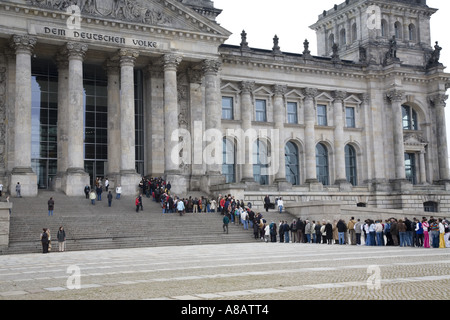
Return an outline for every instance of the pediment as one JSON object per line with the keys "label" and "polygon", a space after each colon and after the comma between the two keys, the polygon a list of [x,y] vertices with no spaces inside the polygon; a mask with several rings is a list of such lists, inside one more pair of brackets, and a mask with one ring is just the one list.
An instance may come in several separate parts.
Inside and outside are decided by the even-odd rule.
{"label": "pediment", "polygon": [[350,96],[345,99],[344,98],[344,103],[347,104],[353,104],[360,105],[362,102],[358,97],[354,95],[350,95]]}
{"label": "pediment", "polygon": [[411,132],[413,133],[408,133],[404,134],[404,144],[410,146],[423,146],[427,144],[427,142],[419,132]]}
{"label": "pediment", "polygon": [[316,99],[314,100],[319,101],[323,101],[330,102],[334,100],[332,96],[331,97],[328,93],[324,92],[323,92],[314,98]]}
{"label": "pediment", "polygon": [[[51,10],[63,11],[70,15],[79,15],[83,19],[93,18],[103,20],[114,20],[157,27],[162,27],[178,31],[196,32],[215,36],[228,38],[231,33],[214,22],[201,15],[192,9],[176,0],[81,0],[77,1],[67,0],[26,0],[29,5],[41,8]],[[71,4],[75,2],[79,5]]]}
{"label": "pediment", "polygon": [[231,83],[226,83],[226,84],[221,86],[221,91],[224,92],[237,94],[241,92],[241,91],[238,87]]}

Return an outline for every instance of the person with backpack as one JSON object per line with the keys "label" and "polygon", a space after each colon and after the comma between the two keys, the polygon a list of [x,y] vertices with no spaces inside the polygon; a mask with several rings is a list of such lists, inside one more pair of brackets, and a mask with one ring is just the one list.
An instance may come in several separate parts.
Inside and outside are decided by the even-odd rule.
{"label": "person with backpack", "polygon": [[227,233],[228,235],[228,225],[230,221],[227,214],[225,214],[223,218],[223,231]]}

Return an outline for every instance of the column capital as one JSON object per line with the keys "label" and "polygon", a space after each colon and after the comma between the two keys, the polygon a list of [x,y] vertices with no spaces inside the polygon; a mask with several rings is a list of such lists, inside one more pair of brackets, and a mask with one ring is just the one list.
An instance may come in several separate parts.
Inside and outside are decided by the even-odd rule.
{"label": "column capital", "polygon": [[120,64],[121,66],[124,65],[129,65],[134,66],[134,63],[137,57],[139,57],[139,52],[136,50],[134,50],[122,48],[118,52]]}
{"label": "column capital", "polygon": [[37,38],[27,35],[13,35],[10,40],[10,47],[16,51],[16,54],[20,52],[23,53],[27,53],[31,55],[32,52],[37,42]]}
{"label": "column capital", "polygon": [[182,57],[180,55],[172,54],[167,54],[162,57],[162,62],[164,69],[164,71],[168,71],[173,70],[171,71],[176,71],[178,66],[181,62],[182,61]]}
{"label": "column capital", "polygon": [[334,91],[332,95],[335,100],[334,101],[338,103],[343,103],[343,101],[347,96],[347,92],[343,91]]}
{"label": "column capital", "polygon": [[364,104],[369,104],[371,99],[371,95],[368,93],[362,93],[364,94],[360,94],[362,95],[360,96],[363,103]]}
{"label": "column capital", "polygon": [[276,84],[272,86],[272,91],[273,91],[275,96],[284,96],[286,94],[287,90],[287,85],[284,85]]}
{"label": "column capital", "polygon": [[310,100],[314,99],[317,95],[318,94],[318,90],[315,88],[306,88],[302,91],[304,91],[305,99],[309,99]]}
{"label": "column capital", "polygon": [[222,63],[218,60],[204,60],[202,64],[202,69],[205,75],[209,74],[210,75],[217,75],[222,65]]}
{"label": "column capital", "polygon": [[436,107],[439,106],[444,106],[445,108],[446,102],[447,98],[448,100],[448,95],[446,95],[442,93],[437,93],[428,96],[428,99],[431,104]]}
{"label": "column capital", "polygon": [[240,86],[242,93],[252,93],[254,89],[255,83],[254,81],[242,81],[240,84]]}
{"label": "column capital", "polygon": [[85,55],[89,47],[85,44],[76,42],[68,42],[64,47],[61,52],[68,55],[69,60],[73,59],[84,60]]}
{"label": "column capital", "polygon": [[392,89],[386,93],[386,97],[392,102],[401,102],[404,100],[405,96],[405,92],[400,90],[394,89]]}

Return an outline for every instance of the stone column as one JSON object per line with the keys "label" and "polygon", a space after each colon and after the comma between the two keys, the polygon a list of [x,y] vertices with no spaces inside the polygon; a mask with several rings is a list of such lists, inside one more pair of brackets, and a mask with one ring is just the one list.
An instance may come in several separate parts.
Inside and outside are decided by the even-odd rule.
{"label": "stone column", "polygon": [[348,93],[341,91],[335,91],[334,94],[334,127],[335,125],[334,134],[335,160],[335,184],[340,185],[341,188],[350,188],[351,184],[346,180],[345,155],[344,144],[344,123],[343,119],[344,109],[343,101]]}
{"label": "stone column", "polygon": [[239,137],[238,141],[238,145],[237,154],[239,158],[238,163],[242,165],[242,175],[241,182],[250,183],[254,183],[253,170],[253,155],[252,155],[253,137],[249,135],[249,130],[252,129],[252,118],[253,113],[252,92],[253,92],[255,83],[250,81],[246,81],[241,83],[241,110],[242,126],[243,134]]}
{"label": "stone column", "polygon": [[140,177],[136,172],[135,155],[135,112],[134,89],[134,63],[139,54],[136,50],[122,49],[119,50],[120,67],[120,143],[121,147],[120,156],[120,182],[123,195],[134,195],[138,192],[138,188]]}
{"label": "stone column", "polygon": [[426,174],[425,161],[425,150],[421,150],[419,155],[420,171],[420,183],[424,185],[425,184],[427,184]]}
{"label": "stone column", "polygon": [[317,94],[317,89],[311,88],[307,88],[304,90],[305,100],[305,143],[306,165],[306,182],[310,184],[318,183],[317,177],[316,166],[316,154],[315,131],[315,110],[314,99]]}
{"label": "stone column", "polygon": [[56,57],[56,61],[58,69],[58,110],[57,133],[58,145],[57,173],[55,189],[60,191],[63,187],[63,180],[68,167],[68,128],[69,124],[67,115],[68,115],[69,104],[68,95],[68,85],[69,71],[68,66],[69,66],[67,54],[58,53]]}
{"label": "stone column", "polygon": [[447,136],[446,126],[445,109],[446,104],[445,102],[448,98],[448,96],[444,94],[437,94],[430,96],[429,100],[435,108],[436,122],[437,149],[438,151],[439,175],[441,182],[450,182],[448,153]]}
{"label": "stone column", "polygon": [[120,179],[120,174],[121,148],[117,146],[121,146],[121,131],[120,120],[121,116],[120,109],[120,70],[119,61],[117,60],[108,59],[105,63],[104,67],[107,72],[107,88],[108,120],[107,118],[108,126],[108,159],[107,170],[106,170],[110,183],[118,184]]}
{"label": "stone column", "polygon": [[31,167],[31,71],[31,58],[32,52],[36,43],[36,38],[25,35],[14,35],[11,39],[11,47],[15,50],[16,56],[15,108],[14,109],[14,160],[15,164],[11,174],[10,183],[10,190],[11,194],[15,194],[15,185],[19,182],[21,186],[21,196],[37,196],[37,177]]}
{"label": "stone column", "polygon": [[404,92],[394,89],[387,93],[387,97],[390,99],[392,108],[393,122],[394,155],[395,171],[395,180],[406,180],[405,165],[404,152],[405,154],[404,147],[403,129],[402,118],[402,103],[404,99]]}
{"label": "stone column", "polygon": [[185,179],[181,179],[179,166],[180,164],[180,159],[174,150],[177,150],[179,142],[178,139],[172,139],[172,135],[174,131],[179,129],[178,95],[177,84],[177,69],[182,60],[180,56],[173,54],[165,54],[162,59],[164,71],[164,130],[165,152],[165,173],[167,181],[170,181],[172,186],[172,193],[181,195],[187,191],[187,185],[188,181]]}
{"label": "stone column", "polygon": [[[205,141],[207,145],[213,144],[214,148],[214,159],[212,164],[207,164],[206,170],[207,172],[207,185],[209,186],[221,184],[225,183],[225,177],[222,176],[222,166],[221,168],[223,154],[222,148],[223,146],[221,128],[221,119],[222,115],[220,97],[220,81],[218,74],[221,66],[221,62],[217,60],[204,60],[202,67],[205,79],[205,105],[206,109],[205,118],[205,129],[208,134],[208,140],[211,138],[211,141]],[[210,151],[212,148],[208,148]]]}
{"label": "stone column", "polygon": [[275,169],[275,181],[278,185],[279,191],[283,191],[288,189],[292,185],[286,181],[285,147],[284,134],[284,125],[285,121],[286,109],[284,103],[284,96],[287,90],[287,86],[283,85],[273,85],[274,99],[274,114],[275,130],[278,130],[278,136],[279,140],[275,145],[277,146],[277,150],[272,154],[272,159],[278,163]]}
{"label": "stone column", "polygon": [[68,55],[69,65],[68,94],[69,104],[67,115],[69,120],[67,128],[68,144],[68,158],[66,176],[64,183],[63,190],[68,196],[83,195],[84,186],[89,183],[89,176],[84,170],[84,137],[83,133],[84,125],[83,96],[83,61],[88,48],[87,45],[75,42],[70,42],[64,47],[63,52]]}

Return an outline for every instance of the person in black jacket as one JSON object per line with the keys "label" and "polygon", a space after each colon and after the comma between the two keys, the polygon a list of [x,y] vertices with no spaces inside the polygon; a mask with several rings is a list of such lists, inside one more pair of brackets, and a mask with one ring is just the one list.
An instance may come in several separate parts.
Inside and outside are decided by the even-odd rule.
{"label": "person in black jacket", "polygon": [[49,245],[49,241],[48,237],[47,230],[46,228],[43,228],[43,231],[41,235],[41,240],[43,251],[43,253],[48,253],[49,251],[48,252]]}
{"label": "person in black jacket", "polygon": [[279,224],[279,231],[278,231],[280,239],[280,243],[283,243],[284,241],[284,225],[283,221],[280,221]]}
{"label": "person in black jacket", "polygon": [[332,244],[333,234],[332,228],[332,224],[329,222],[331,221],[327,221],[327,225],[326,223],[325,228],[326,234],[327,244]]}
{"label": "person in black jacket", "polygon": [[266,210],[266,212],[268,212],[270,205],[270,198],[267,194],[266,197],[264,199],[264,206]]}

